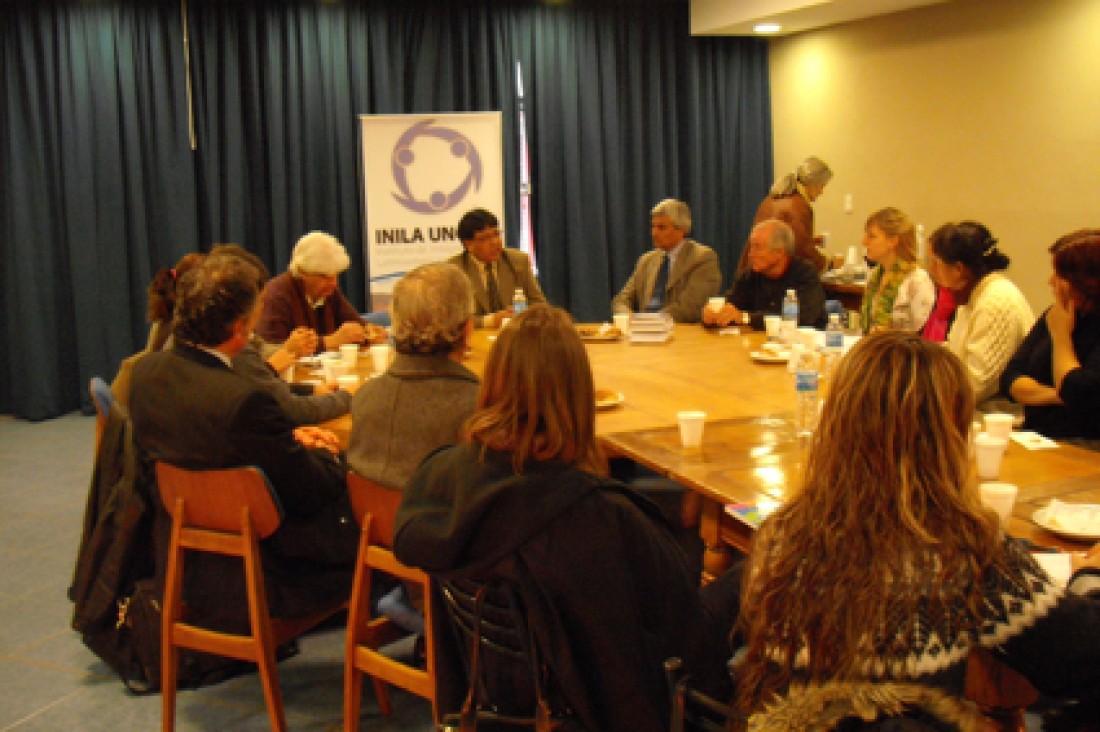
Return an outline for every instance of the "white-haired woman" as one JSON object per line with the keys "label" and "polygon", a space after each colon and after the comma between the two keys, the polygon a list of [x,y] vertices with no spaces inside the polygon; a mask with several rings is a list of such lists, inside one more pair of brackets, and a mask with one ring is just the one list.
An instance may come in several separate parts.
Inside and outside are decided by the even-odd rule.
{"label": "white-haired woman", "polygon": [[[753,225],[768,219],[778,219],[788,224],[795,233],[795,255],[808,260],[820,271],[826,270],[828,259],[818,248],[814,235],[814,216],[811,204],[820,196],[834,174],[826,163],[819,158],[810,155],[794,171],[778,178],[760,205],[753,221]],[[744,270],[747,265],[747,245],[742,253],[737,272]]]}

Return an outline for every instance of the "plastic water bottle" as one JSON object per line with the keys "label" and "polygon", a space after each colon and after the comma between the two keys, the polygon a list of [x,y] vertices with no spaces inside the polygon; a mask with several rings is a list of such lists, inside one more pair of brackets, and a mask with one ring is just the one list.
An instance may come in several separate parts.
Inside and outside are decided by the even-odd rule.
{"label": "plastic water bottle", "polygon": [[824,364],[823,371],[826,378],[831,378],[843,351],[843,330],[838,313],[831,313],[825,331],[824,354]]}
{"label": "plastic water bottle", "polygon": [[515,288],[512,304],[513,313],[517,316],[525,310],[526,310],[528,304],[523,288]]}
{"label": "plastic water bottle", "polygon": [[810,436],[816,427],[819,411],[818,380],[818,372],[811,368],[800,368],[795,375],[796,403],[796,430],[800,441]]}
{"label": "plastic water bottle", "polygon": [[793,344],[797,338],[797,334],[799,311],[799,304],[797,295],[794,289],[788,289],[784,298],[781,311],[782,323],[782,337],[785,342],[789,344]]}

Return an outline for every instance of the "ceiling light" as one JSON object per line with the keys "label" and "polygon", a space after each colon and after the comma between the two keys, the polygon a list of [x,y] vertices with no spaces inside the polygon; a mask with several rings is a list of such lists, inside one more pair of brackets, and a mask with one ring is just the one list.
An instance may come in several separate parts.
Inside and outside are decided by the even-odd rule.
{"label": "ceiling light", "polygon": [[753,27],[754,32],[762,34],[773,34],[777,33],[782,29],[781,25],[774,23],[761,23]]}

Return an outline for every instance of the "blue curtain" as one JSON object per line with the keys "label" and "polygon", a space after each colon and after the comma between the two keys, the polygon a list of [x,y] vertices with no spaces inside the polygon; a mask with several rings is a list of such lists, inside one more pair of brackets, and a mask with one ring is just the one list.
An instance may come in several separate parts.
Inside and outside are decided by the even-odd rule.
{"label": "blue curtain", "polygon": [[[295,239],[310,229],[330,230],[345,242],[354,260],[341,285],[353,303],[365,308],[358,114],[503,110],[507,192],[517,191],[515,62],[524,69],[532,177],[534,226],[542,285],[549,298],[583,320],[605,320],[613,297],[649,245],[648,210],[669,195],[691,203],[695,219],[694,237],[716,248],[728,272],[734,266],[772,168],[766,44],[758,40],[689,37],[687,3],[674,0],[611,0],[550,6],[540,2],[393,0],[301,2],[188,0],[186,4],[196,150],[189,145],[183,13],[179,1],[6,2],[0,11],[0,216],[0,281],[4,302],[0,328],[0,412],[38,420],[90,405],[85,388],[91,375],[113,375],[119,360],[145,343],[145,290],[156,270],[217,242],[234,241],[258,253],[275,273],[285,268]],[[518,222],[518,198],[509,197],[505,220]]]}

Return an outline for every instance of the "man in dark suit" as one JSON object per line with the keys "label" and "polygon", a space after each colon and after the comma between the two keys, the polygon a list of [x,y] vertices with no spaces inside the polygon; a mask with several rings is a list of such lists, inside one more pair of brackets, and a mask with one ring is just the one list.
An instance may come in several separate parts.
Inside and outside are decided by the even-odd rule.
{"label": "man in dark suit", "polygon": [[654,248],[640,257],[630,278],[612,302],[612,310],[616,313],[665,311],[678,323],[694,323],[699,321],[701,309],[708,299],[718,293],[721,283],[721,274],[717,255],[712,249],[689,238],[692,226],[691,212],[686,203],[673,199],[664,199],[651,210],[651,235]]}
{"label": "man in dark suit", "polygon": [[[304,615],[349,592],[359,533],[346,492],[346,472],[335,436],[317,427],[294,427],[269,391],[231,369],[231,359],[247,345],[260,312],[259,275],[253,266],[238,257],[212,256],[180,280],[175,317],[175,346],[170,350],[149,354],[133,368],[131,414],[139,455],[148,467],[157,460],[197,470],[253,465],[262,469],[285,511],[281,527],[261,544],[272,614],[287,617]],[[185,582],[185,596],[190,606],[217,611],[232,624],[246,617],[243,584],[231,578],[243,576],[239,562],[220,557],[194,557]]]}
{"label": "man in dark suit", "polygon": [[457,227],[457,234],[464,247],[464,251],[447,260],[457,266],[466,274],[473,290],[475,305],[475,322],[478,327],[499,327],[503,319],[513,315],[512,302],[515,290],[523,289],[528,305],[547,302],[533,274],[528,256],[522,251],[504,248],[497,216],[484,209],[473,209],[462,216]]}

